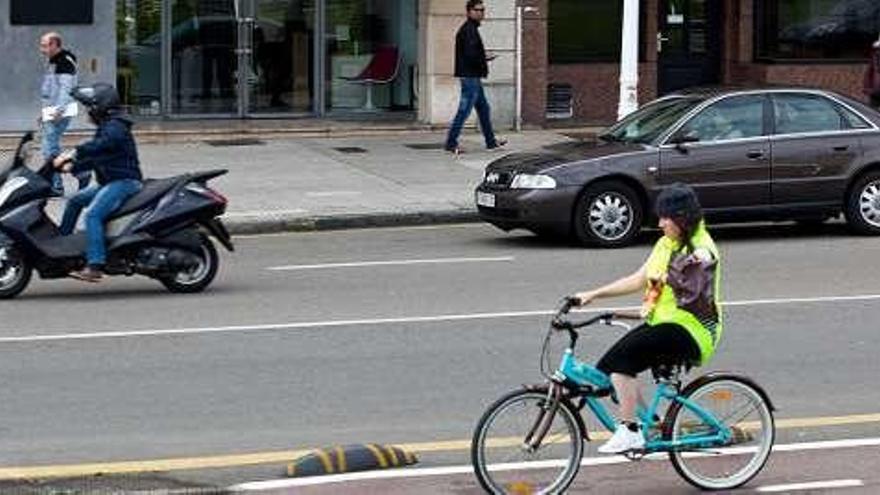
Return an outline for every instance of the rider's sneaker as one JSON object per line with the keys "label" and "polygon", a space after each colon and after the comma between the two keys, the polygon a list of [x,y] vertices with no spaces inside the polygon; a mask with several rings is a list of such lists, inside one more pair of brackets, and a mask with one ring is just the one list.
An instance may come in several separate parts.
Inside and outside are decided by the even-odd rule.
{"label": "rider's sneaker", "polygon": [[730,426],[731,433],[731,437],[727,444],[728,446],[733,445],[752,442],[754,440],[754,436],[746,430],[736,425]]}
{"label": "rider's sneaker", "polygon": [[633,431],[626,423],[621,423],[609,440],[597,449],[598,452],[604,454],[618,454],[630,451],[644,448],[645,442],[640,427]]}
{"label": "rider's sneaker", "polygon": [[103,273],[101,269],[97,267],[88,266],[82,270],[70,272],[69,276],[78,280],[92,283],[96,283],[101,281],[103,277]]}

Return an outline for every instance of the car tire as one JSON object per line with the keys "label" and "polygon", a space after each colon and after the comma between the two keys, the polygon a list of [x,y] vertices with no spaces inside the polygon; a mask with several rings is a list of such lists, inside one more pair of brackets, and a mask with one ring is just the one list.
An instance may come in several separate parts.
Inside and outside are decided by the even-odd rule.
{"label": "car tire", "polygon": [[623,183],[614,181],[605,181],[588,185],[577,200],[573,221],[573,231],[578,242],[584,245],[606,248],[616,248],[630,245],[639,233],[643,219],[644,209],[637,193],[630,187]]}
{"label": "car tire", "polygon": [[857,233],[865,235],[880,235],[880,171],[874,171],[866,174],[855,181],[846,199],[845,214],[849,227]]}

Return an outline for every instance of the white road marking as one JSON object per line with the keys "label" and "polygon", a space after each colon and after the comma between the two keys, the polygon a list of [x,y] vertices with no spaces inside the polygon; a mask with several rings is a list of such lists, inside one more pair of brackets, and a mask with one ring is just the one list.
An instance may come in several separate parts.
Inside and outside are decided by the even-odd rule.
{"label": "white road marking", "polygon": [[307,213],[309,210],[298,208],[292,209],[275,209],[254,211],[232,212],[225,213],[221,219],[232,218],[239,218],[256,217],[267,216],[269,217],[290,214],[297,215]]}
{"label": "white road marking", "polygon": [[507,262],[514,261],[515,258],[511,256],[505,257],[460,258],[424,259],[353,262],[320,264],[302,265],[291,265],[268,267],[267,270],[278,271],[308,270],[315,269],[335,268],[358,267],[387,266],[407,265],[430,264],[466,263],[487,262]]}
{"label": "white road marking", "polygon": [[757,488],[757,492],[785,492],[801,490],[812,490],[836,488],[859,487],[865,485],[861,480],[853,479],[845,479],[841,480],[834,480],[778,485],[770,485]]}
{"label": "white road marking", "polygon": [[[548,310],[534,310],[491,313],[478,313],[372,319],[282,323],[274,324],[266,324],[168,329],[155,329],[55,334],[29,335],[0,338],[0,344],[112,338],[222,333],[256,331],[279,331],[335,327],[423,323],[527,317],[551,315],[555,312]],[[746,300],[725,302],[724,306],[744,306],[798,304],[880,300],[880,294],[863,295]],[[591,308],[586,310],[578,310],[577,313],[593,313],[613,311],[629,311],[638,310],[639,306]]]}
{"label": "white road marking", "polygon": [[317,198],[324,197],[355,196],[362,195],[363,193],[359,191],[319,191],[317,192],[306,192],[305,195],[307,197],[315,197]]}
{"label": "white road marking", "polygon": [[[233,491],[254,491],[327,484],[364,480],[408,478],[431,476],[441,476],[473,473],[473,466],[467,465],[430,468],[406,468],[310,477],[272,480],[244,483],[228,487]],[[851,448],[880,445],[880,438],[857,439],[775,445],[773,451],[792,451],[826,449]],[[547,460],[534,462],[510,463],[489,466],[490,471],[536,469],[563,466],[564,460]],[[580,465],[585,466],[612,465],[632,462],[621,456],[584,458]],[[644,458],[648,460],[667,460],[666,454],[652,454]],[[773,489],[776,486],[761,487],[757,491],[786,491]],[[729,449],[724,453],[731,454],[741,453],[742,449]],[[862,482],[858,480],[838,480],[837,483]],[[777,485],[781,486],[798,486],[796,485]]]}

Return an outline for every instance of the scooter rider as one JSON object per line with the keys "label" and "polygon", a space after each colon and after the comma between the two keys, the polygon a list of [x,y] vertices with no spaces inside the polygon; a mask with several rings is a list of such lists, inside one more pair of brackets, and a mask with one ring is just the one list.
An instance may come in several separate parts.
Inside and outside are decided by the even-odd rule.
{"label": "scooter rider", "polygon": [[72,272],[71,277],[90,282],[97,282],[101,280],[106,259],[105,232],[104,221],[129,198],[142,189],[142,178],[136,145],[131,132],[132,122],[123,117],[119,95],[111,84],[97,83],[93,85],[74,88],[70,95],[86,108],[90,119],[97,127],[94,138],[60,154],[53,162],[54,167],[63,171],[76,174],[91,170],[95,171],[96,183],[80,191],[67,201],[60,229],[63,236],[73,233],[79,215],[83,208],[89,207],[85,217],[87,240],[86,259],[88,264],[83,270]]}

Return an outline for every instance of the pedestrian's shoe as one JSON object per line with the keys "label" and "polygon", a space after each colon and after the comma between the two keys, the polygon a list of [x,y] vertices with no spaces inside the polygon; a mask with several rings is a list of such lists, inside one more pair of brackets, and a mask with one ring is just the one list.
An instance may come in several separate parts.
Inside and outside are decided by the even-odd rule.
{"label": "pedestrian's shoe", "polygon": [[597,449],[598,452],[604,454],[618,454],[640,449],[644,448],[645,442],[640,427],[636,426],[635,431],[626,423],[620,423],[610,439]]}
{"label": "pedestrian's shoe", "polygon": [[507,139],[501,138],[497,138],[495,144],[496,145],[488,147],[489,150],[496,150],[501,148],[507,145],[508,141]]}
{"label": "pedestrian's shoe", "polygon": [[446,151],[452,154],[457,157],[462,154],[462,150],[459,146],[455,146],[453,147],[445,147],[445,151]]}
{"label": "pedestrian's shoe", "polygon": [[101,270],[94,267],[88,266],[82,270],[70,272],[69,276],[78,280],[92,283],[96,283],[101,281],[103,277],[103,274]]}

